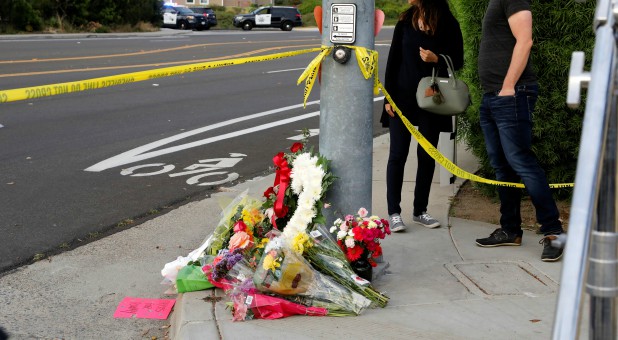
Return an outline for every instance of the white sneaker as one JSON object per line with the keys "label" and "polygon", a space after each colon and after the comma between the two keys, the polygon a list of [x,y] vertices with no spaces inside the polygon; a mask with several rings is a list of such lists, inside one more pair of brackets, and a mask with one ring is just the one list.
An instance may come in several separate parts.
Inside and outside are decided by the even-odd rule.
{"label": "white sneaker", "polygon": [[393,232],[405,231],[406,227],[403,222],[401,217],[400,214],[395,213],[395,214],[390,215],[389,218],[390,230]]}
{"label": "white sneaker", "polygon": [[416,223],[428,228],[436,228],[440,227],[440,222],[435,219],[430,215],[426,212],[423,212],[421,215],[417,216],[413,216],[413,221]]}

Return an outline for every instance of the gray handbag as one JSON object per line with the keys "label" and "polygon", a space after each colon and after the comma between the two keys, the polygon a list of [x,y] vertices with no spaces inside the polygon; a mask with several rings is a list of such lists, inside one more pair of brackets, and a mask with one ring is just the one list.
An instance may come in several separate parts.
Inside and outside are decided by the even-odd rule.
{"label": "gray handbag", "polygon": [[419,108],[436,114],[452,116],[460,114],[466,111],[471,102],[468,86],[462,80],[456,79],[453,64],[451,58],[447,55],[439,54],[446,62],[449,76],[448,78],[436,76],[436,69],[434,68],[432,72],[432,76],[422,78],[417,86],[416,97]]}

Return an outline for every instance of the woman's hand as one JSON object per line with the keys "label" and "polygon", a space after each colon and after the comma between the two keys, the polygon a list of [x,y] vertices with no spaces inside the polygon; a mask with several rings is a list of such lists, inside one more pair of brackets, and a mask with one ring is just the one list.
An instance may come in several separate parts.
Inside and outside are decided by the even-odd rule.
{"label": "woman's hand", "polygon": [[388,113],[390,117],[394,117],[395,115],[395,114],[390,104],[388,103],[385,104],[385,109],[387,113]]}
{"label": "woman's hand", "polygon": [[426,50],[421,47],[420,48],[420,55],[421,59],[425,62],[436,63],[438,62],[438,57],[436,54],[429,50]]}

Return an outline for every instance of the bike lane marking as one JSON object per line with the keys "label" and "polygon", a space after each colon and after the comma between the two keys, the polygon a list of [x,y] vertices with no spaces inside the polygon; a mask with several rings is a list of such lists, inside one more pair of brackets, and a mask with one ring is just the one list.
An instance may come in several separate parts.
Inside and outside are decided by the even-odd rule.
{"label": "bike lane marking", "polygon": [[[320,115],[320,111],[316,111],[298,116],[285,119],[225,134],[155,151],[150,151],[155,149],[191,136],[222,127],[248,120],[262,117],[292,109],[301,108],[305,104],[297,104],[290,106],[284,107],[263,112],[222,122],[185,132],[144,145],[125,152],[102,161],[83,170],[93,172],[99,172],[116,167],[156,157],[223,140],[232,138],[286,124]],[[383,100],[385,97],[374,97],[373,102]],[[307,105],[319,104],[320,100],[308,102]]]}

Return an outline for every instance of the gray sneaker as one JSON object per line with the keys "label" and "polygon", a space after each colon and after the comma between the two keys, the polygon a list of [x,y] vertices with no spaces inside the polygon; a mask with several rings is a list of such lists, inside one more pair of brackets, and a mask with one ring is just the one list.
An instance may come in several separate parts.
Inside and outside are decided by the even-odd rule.
{"label": "gray sneaker", "polygon": [[416,223],[428,228],[436,228],[440,227],[440,222],[435,219],[430,215],[426,212],[424,212],[418,216],[413,216],[413,221]]}
{"label": "gray sneaker", "polygon": [[406,228],[400,215],[396,213],[389,216],[390,231],[395,232],[404,231]]}

